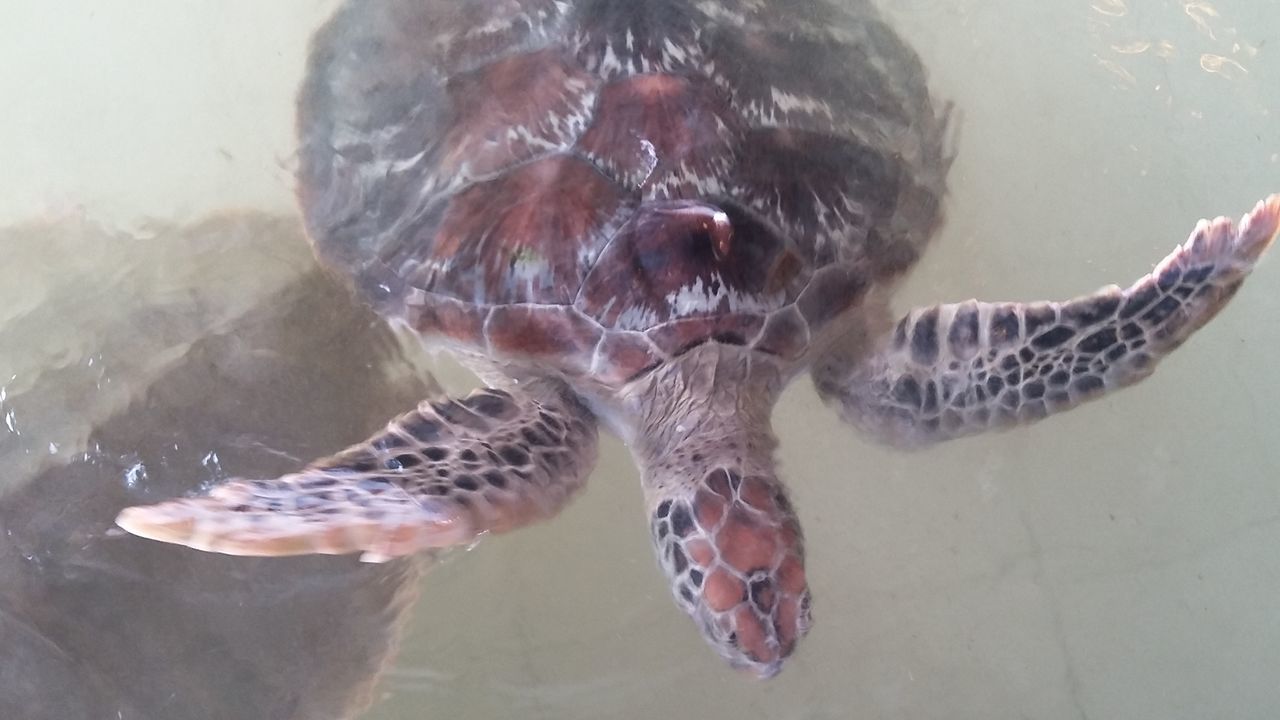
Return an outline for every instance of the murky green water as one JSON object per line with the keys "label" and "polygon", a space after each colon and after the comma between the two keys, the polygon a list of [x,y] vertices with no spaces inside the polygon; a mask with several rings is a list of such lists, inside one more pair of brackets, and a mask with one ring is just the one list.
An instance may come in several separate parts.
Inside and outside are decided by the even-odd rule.
{"label": "murky green water", "polygon": [[[122,504],[183,493],[231,474],[277,473],[359,438],[426,392],[424,362],[455,390],[469,383],[456,369],[417,356],[315,269],[291,211],[291,107],[307,36],[334,5],[316,0],[63,3],[12,0],[0,7],[0,138],[0,416],[0,718],[322,718],[346,716],[373,699],[365,718],[1272,718],[1280,714],[1280,615],[1280,387],[1273,370],[1280,347],[1280,263],[1265,262],[1226,311],[1141,386],[1027,429],[901,454],[863,441],[820,405],[807,383],[796,383],[778,410],[782,463],[806,529],[817,626],[782,676],[762,685],[725,669],[670,600],[646,537],[637,474],[621,444],[608,439],[588,491],[555,522],[483,542],[422,574],[409,562],[369,568],[348,559],[248,560],[209,556],[111,535],[110,520]],[[938,300],[1063,298],[1144,274],[1206,214],[1239,214],[1280,185],[1280,10],[1273,0],[1061,2],[902,0],[890,14],[923,55],[938,94],[956,101],[964,123],[946,227],[899,297],[899,308]]]}

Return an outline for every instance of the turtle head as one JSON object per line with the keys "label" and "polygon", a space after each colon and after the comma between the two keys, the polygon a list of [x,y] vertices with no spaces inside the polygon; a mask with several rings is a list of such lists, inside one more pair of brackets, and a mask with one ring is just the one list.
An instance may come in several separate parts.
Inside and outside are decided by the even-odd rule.
{"label": "turtle head", "polygon": [[733,665],[765,678],[775,675],[810,625],[810,598],[805,578],[801,530],[785,488],[775,474],[773,454],[776,444],[768,419],[782,383],[776,370],[752,361],[741,348],[709,343],[658,369],[644,387],[634,388],[641,411],[631,444],[641,467],[654,544],[678,605],[691,615],[709,643]]}
{"label": "turtle head", "polygon": [[670,581],[677,603],[692,616],[708,642],[733,665],[765,678],[776,675],[810,625],[810,598],[806,583],[800,529],[780,481],[768,475],[744,475],[732,467],[716,467],[697,481],[693,493],[661,500],[653,512],[651,528],[659,560]]}

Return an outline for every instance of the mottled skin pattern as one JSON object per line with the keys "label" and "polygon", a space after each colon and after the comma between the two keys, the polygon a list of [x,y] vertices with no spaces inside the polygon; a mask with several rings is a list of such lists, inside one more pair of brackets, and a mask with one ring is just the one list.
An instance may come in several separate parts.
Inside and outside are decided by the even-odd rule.
{"label": "mottled skin pattern", "polygon": [[556,513],[582,485],[595,459],[596,422],[587,410],[559,383],[544,381],[516,396],[495,388],[476,392],[460,400],[423,401],[417,409],[391,421],[382,433],[337,455],[314,462],[300,472],[271,480],[236,480],[217,486],[205,499],[177,500],[170,507],[184,509],[185,522],[135,532],[158,540],[177,541],[198,549],[245,555],[342,554],[360,550],[365,561],[380,561],[428,549],[467,543],[483,532],[501,532]]}
{"label": "mottled skin pattern", "polygon": [[732,346],[711,341],[639,379],[629,388],[625,408],[640,429],[631,443],[642,474],[654,543],[678,604],[690,614],[711,643],[731,664],[750,667],[761,676],[775,674],[810,625],[810,596],[805,581],[802,537],[798,519],[774,470],[773,454],[777,444],[770,426],[770,413],[784,382],[776,362],[762,362]]}
{"label": "mottled skin pattern", "polygon": [[820,393],[851,422],[892,443],[916,445],[1044,416],[1136,380],[1219,310],[1276,234],[1280,198],[1261,204],[1239,229],[1217,220],[1127,292],[1111,288],[1061,305],[965,304],[914,311],[893,330],[886,298],[939,225],[948,166],[947,113],[930,100],[919,61],[866,0],[771,2],[763,0],[388,0],[376,3],[351,1],[318,33],[299,103],[300,200],[319,258],[345,275],[377,310],[469,363],[491,389],[456,403],[426,403],[367,442],[280,479],[232,482],[203,497],[126,510],[117,522],[137,534],[208,550],[250,555],[358,552],[372,560],[461,543],[552,515],[581,486],[594,458],[597,419],[629,443],[640,469],[655,547],[675,597],[721,656],[763,677],[774,675],[811,625],[800,525],[775,468],[770,412],[785,383],[810,367]]}
{"label": "mottled skin pattern", "polygon": [[1114,285],[1069,301],[1026,304],[970,302],[917,309],[899,322],[886,349],[860,363],[839,362],[833,355],[811,371],[820,393],[837,404],[845,420],[888,443],[910,447],[1036,420],[1148,377],[1158,360],[1174,350],[1230,301],[1264,250],[1273,242],[1280,219],[1280,198],[1274,196],[1236,227],[1225,218],[1201,222],[1186,242],[1125,291]]}

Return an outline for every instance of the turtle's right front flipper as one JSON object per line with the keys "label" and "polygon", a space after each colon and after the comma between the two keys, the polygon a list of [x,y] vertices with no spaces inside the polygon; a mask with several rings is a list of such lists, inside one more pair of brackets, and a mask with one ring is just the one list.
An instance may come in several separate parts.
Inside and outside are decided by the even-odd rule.
{"label": "turtle's right front flipper", "polygon": [[561,384],[541,381],[514,393],[491,389],[478,391],[459,401],[427,402],[390,423],[383,432],[332,457],[316,462],[299,472],[270,480],[234,480],[214,488],[206,497],[174,499],[154,505],[125,508],[116,523],[132,534],[203,550],[250,556],[363,553],[362,559],[374,561],[465,543],[486,532],[500,532],[552,516],[582,486],[595,460],[597,432],[594,418]]}
{"label": "turtle's right front flipper", "polygon": [[1126,291],[1114,286],[1063,303],[1001,304],[970,302],[917,309],[902,320],[885,348],[853,364],[833,354],[815,363],[812,374],[820,395],[839,408],[845,420],[892,444],[911,447],[1039,419],[1144,379],[1157,363],[1213,317],[1234,294],[1280,228],[1280,194],[1261,202],[1237,227],[1227,218],[1201,222],[1187,241]]}

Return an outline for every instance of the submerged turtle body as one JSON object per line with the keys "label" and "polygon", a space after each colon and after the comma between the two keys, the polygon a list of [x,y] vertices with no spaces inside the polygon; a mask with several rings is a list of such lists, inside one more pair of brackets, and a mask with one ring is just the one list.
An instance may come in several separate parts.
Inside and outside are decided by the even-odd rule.
{"label": "submerged turtle body", "polygon": [[613,388],[709,339],[792,361],[875,281],[896,275],[914,263],[938,219],[946,165],[942,120],[931,104],[917,59],[864,2],[840,12],[822,3],[785,4],[598,1],[458,3],[442,0],[349,6],[322,32],[300,105],[302,205],[319,254],[353,275],[371,298],[427,336],[439,335],[497,359],[589,378]]}
{"label": "submerged turtle body", "polygon": [[761,676],[774,675],[811,625],[799,519],[776,472],[770,414],[786,382],[807,368],[820,395],[848,422],[891,444],[915,446],[1036,420],[1138,381],[1225,305],[1274,238],[1280,223],[1280,195],[1261,203],[1237,226],[1224,218],[1199,224],[1189,240],[1127,289],[1112,286],[1066,302],[950,304],[919,309],[892,323],[884,290],[914,263],[939,222],[947,168],[946,114],[931,102],[917,57],[863,0],[820,2],[628,0],[351,0],[317,35],[299,106],[301,204],[316,250],[386,316],[459,355],[490,386],[463,399],[423,402],[366,441],[278,479],[229,481],[204,496],[127,509],[116,522],[136,535],[242,556],[359,552],[369,561],[464,543],[552,516],[583,486],[594,460],[601,422],[625,439],[640,469],[652,538],[673,595],[722,657]]}

